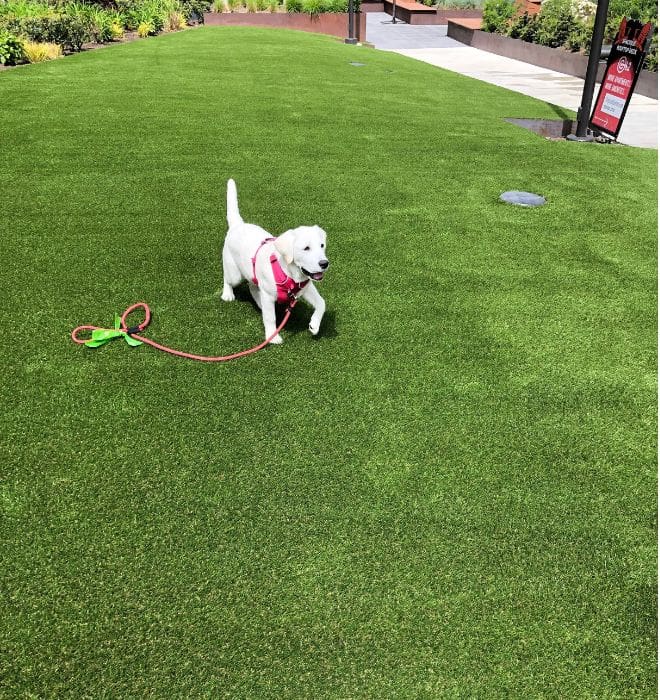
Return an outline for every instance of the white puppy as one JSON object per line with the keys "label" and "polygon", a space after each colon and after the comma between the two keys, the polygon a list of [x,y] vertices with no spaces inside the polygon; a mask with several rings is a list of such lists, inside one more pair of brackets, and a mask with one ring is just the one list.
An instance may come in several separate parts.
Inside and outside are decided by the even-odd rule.
{"label": "white puppy", "polygon": [[[275,239],[261,227],[244,222],[239,212],[236,185],[231,178],[227,184],[227,219],[229,228],[224,243],[222,255],[224,281],[222,296],[223,301],[231,301],[235,298],[233,289],[244,279],[248,281],[251,294],[262,313],[266,340],[276,332],[275,304],[290,302],[294,294],[302,297],[315,308],[308,327],[313,335],[317,335],[325,309],[325,302],[314,286],[312,280],[320,281],[329,265],[326,255],[326,233],[319,226],[303,226],[287,231]],[[278,333],[269,342],[276,344],[284,342]]]}

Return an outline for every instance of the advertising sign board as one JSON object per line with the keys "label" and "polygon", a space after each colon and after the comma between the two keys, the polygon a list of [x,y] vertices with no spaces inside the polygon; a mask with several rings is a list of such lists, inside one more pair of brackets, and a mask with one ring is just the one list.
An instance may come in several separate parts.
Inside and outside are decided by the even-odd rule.
{"label": "advertising sign board", "polygon": [[647,50],[653,34],[653,27],[651,23],[643,24],[635,20],[624,18],[621,23],[619,31],[610,51],[605,72],[590,120],[590,128],[609,135],[616,139],[620,129],[642,67]]}

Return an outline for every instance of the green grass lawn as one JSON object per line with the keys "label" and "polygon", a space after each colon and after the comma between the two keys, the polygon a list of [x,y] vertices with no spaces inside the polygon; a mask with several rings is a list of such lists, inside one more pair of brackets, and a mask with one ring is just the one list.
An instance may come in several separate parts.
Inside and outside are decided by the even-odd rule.
{"label": "green grass lawn", "polygon": [[[2,350],[0,696],[8,698],[605,698],[656,697],[656,293],[657,151],[550,141],[502,121],[506,117],[557,118],[552,106],[389,53],[344,45],[328,37],[246,28],[208,28],[100,50],[0,74],[0,165]],[[192,352],[223,355],[262,340],[262,322],[244,290],[233,305],[219,301],[226,178],[236,178],[242,215],[275,233],[306,222],[320,224],[329,234],[330,271],[319,287],[329,306],[318,340],[306,331],[310,310],[298,304],[281,345],[229,364],[194,363],[117,342],[94,351],[72,344],[68,332],[79,323],[111,324],[113,314],[141,299],[153,306],[150,338]],[[550,204],[534,211],[500,204],[497,196],[510,188],[542,193]]]}

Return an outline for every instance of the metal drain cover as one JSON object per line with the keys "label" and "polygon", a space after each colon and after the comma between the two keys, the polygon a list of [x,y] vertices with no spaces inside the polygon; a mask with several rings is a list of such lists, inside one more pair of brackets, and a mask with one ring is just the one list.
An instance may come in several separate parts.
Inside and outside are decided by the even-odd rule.
{"label": "metal drain cover", "polygon": [[508,191],[501,194],[499,198],[502,201],[507,203],[525,207],[536,207],[544,205],[548,202],[546,200],[543,196],[528,192],[518,191]]}

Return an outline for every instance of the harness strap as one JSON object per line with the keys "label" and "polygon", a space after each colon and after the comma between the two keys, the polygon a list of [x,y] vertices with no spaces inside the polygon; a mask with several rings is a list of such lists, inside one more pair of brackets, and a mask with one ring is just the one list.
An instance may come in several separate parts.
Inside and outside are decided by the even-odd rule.
{"label": "harness strap", "polygon": [[297,294],[308,284],[309,280],[305,280],[302,282],[296,282],[284,272],[276,256],[274,254],[270,256],[270,261],[278,293],[278,301],[282,303],[288,302],[291,298]]}
{"label": "harness strap", "polygon": [[258,281],[256,277],[256,259],[258,254],[261,249],[267,242],[275,240],[276,239],[272,237],[268,237],[262,241],[251,260],[252,260],[252,264],[253,276],[252,280],[254,284],[258,286]]}
{"label": "harness strap", "polygon": [[[275,283],[277,288],[277,301],[281,303],[288,303],[308,284],[309,280],[305,280],[302,282],[296,282],[284,272],[275,254],[271,254],[270,261]],[[252,282],[258,286],[258,281],[256,275],[256,261],[258,253],[265,244],[276,239],[272,237],[263,240],[257,249],[252,259],[252,265],[253,275]]]}

